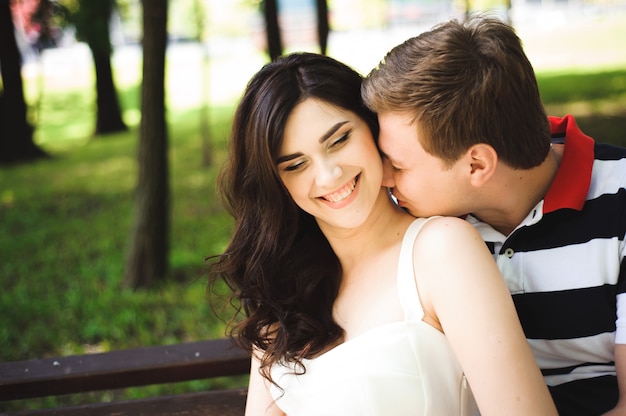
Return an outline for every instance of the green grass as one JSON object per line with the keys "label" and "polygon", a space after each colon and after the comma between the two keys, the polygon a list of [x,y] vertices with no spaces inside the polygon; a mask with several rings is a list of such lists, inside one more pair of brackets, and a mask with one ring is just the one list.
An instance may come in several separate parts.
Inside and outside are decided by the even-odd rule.
{"label": "green grass", "polygon": [[[133,214],[133,193],[137,176],[136,153],[138,134],[136,123],[125,133],[91,138],[93,111],[80,110],[89,107],[90,91],[72,90],[47,94],[42,102],[37,135],[38,142],[52,154],[51,158],[24,165],[0,168],[0,283],[3,287],[0,300],[0,361],[9,361],[143,346],[160,345],[224,336],[224,319],[229,317],[227,311],[220,318],[210,306],[206,294],[206,269],[204,257],[222,252],[230,236],[231,221],[215,191],[215,176],[220,163],[232,113],[232,105],[210,107],[211,139],[214,146],[214,165],[204,168],[201,157],[200,109],[170,110],[168,114],[170,149],[171,225],[170,282],[152,290],[135,292],[122,288],[121,279]],[[234,384],[245,384],[245,378],[225,379],[186,383],[0,404],[0,410],[43,407],[51,405],[70,404],[198,390]],[[133,84],[120,92],[124,108],[132,114],[139,88]]]}
{"label": "green grass", "polygon": [[547,104],[581,102],[597,102],[601,101],[616,102],[623,100],[626,93],[626,69],[605,71],[578,73],[551,73],[543,74],[539,73],[538,78],[544,103]]}
{"label": "green grass", "polygon": [[626,146],[626,69],[602,70],[570,73],[566,71],[539,73],[537,77],[543,101],[549,114],[559,116],[566,114],[574,115],[578,124],[584,132],[599,142],[606,142]]}

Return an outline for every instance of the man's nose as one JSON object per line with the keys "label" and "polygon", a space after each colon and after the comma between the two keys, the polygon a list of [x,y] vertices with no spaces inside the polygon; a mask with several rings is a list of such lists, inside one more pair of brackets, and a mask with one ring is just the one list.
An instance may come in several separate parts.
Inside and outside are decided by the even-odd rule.
{"label": "man's nose", "polygon": [[386,158],[384,158],[383,161],[383,171],[382,186],[385,187],[390,188],[394,188],[395,184],[393,168],[390,161]]}

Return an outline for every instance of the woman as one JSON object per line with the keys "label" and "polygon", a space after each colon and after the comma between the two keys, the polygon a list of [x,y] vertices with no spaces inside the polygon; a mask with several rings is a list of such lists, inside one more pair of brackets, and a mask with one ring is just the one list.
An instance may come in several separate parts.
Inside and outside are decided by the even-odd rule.
{"label": "woman", "polygon": [[348,67],[326,56],[305,53],[292,55],[265,66],[251,79],[235,114],[228,161],[222,173],[220,184],[225,203],[235,220],[234,235],[225,253],[212,265],[212,283],[222,277],[230,287],[243,315],[233,328],[233,336],[253,355],[246,415],[461,415],[477,413],[468,381],[482,415],[557,415],[550,397],[524,337],[508,291],[484,243],[471,226],[458,218],[415,219],[396,206],[382,186],[382,164],[375,141],[378,130],[376,118],[360,101],[361,76]]}

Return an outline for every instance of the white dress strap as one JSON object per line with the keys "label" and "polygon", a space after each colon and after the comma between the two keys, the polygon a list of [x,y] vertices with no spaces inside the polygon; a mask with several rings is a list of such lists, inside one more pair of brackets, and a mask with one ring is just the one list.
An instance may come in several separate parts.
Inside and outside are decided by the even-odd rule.
{"label": "white dress strap", "polygon": [[427,218],[418,218],[411,223],[405,232],[399,257],[397,276],[398,282],[398,291],[399,299],[403,309],[406,320],[412,320],[421,321],[424,315],[423,309],[419,298],[418,289],[416,283],[413,265],[413,253],[415,241],[419,232],[425,223],[433,217]]}

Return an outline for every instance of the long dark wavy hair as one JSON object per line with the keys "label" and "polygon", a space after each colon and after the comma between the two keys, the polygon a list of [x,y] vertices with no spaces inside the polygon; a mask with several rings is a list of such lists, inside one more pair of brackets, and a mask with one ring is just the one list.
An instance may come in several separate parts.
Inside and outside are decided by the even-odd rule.
{"label": "long dark wavy hair", "polygon": [[213,258],[210,271],[210,287],[222,278],[232,291],[232,303],[238,307],[237,318],[230,327],[230,334],[242,347],[251,352],[255,349],[262,351],[261,374],[271,381],[270,368],[276,362],[294,362],[304,371],[301,360],[313,357],[341,338],[344,333],[332,317],[332,308],[338,292],[342,270],[337,258],[314,218],[296,205],[280,179],[275,161],[282,141],[287,118],[297,104],[309,98],[315,98],[357,114],[368,124],[375,138],[378,134],[377,116],[364,106],[360,97],[361,75],[349,67],[327,56],[310,53],[296,53],[266,65],[250,80],[234,116],[227,160],[219,176],[218,185],[226,208],[234,219],[234,233],[225,253]]}

